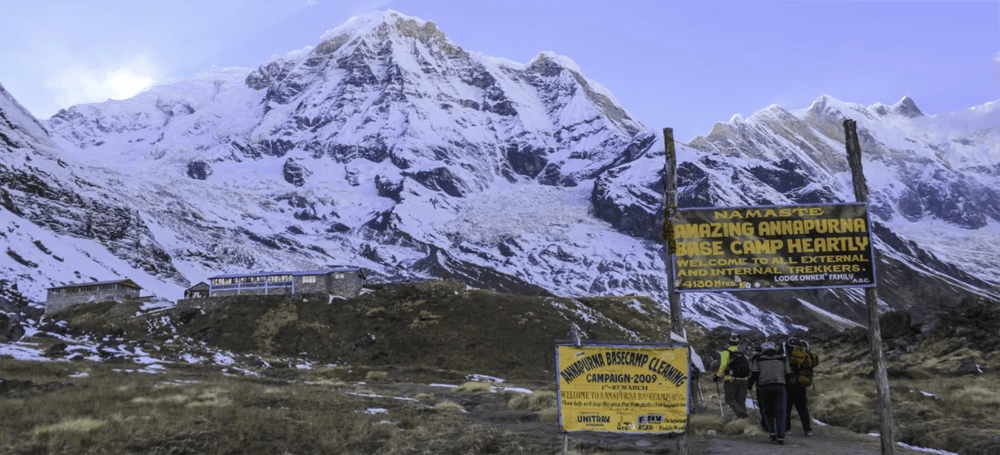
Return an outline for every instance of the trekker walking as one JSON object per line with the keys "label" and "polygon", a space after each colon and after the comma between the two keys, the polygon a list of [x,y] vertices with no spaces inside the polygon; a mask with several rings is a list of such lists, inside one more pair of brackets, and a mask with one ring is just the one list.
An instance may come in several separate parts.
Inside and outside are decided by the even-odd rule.
{"label": "trekker walking", "polygon": [[784,445],[785,429],[786,395],[786,378],[791,372],[787,359],[778,349],[777,345],[773,342],[768,341],[761,345],[761,356],[751,364],[751,374],[748,384],[751,388],[757,383],[760,400],[759,405],[769,433],[769,439]]}
{"label": "trekker walking", "polygon": [[786,432],[791,431],[791,416],[792,408],[795,408],[801,422],[804,433],[807,437],[813,435],[811,427],[811,419],[808,411],[807,390],[813,383],[813,368],[819,364],[818,356],[810,351],[808,341],[794,337],[788,339],[786,343],[786,349],[791,370],[791,375],[788,380],[787,387],[787,402],[785,415]]}
{"label": "trekker walking", "polygon": [[740,336],[735,332],[730,336],[728,348],[720,353],[720,365],[715,377],[715,381],[724,380],[725,401],[739,419],[747,417],[746,401],[750,371],[749,361],[744,353],[739,350]]}

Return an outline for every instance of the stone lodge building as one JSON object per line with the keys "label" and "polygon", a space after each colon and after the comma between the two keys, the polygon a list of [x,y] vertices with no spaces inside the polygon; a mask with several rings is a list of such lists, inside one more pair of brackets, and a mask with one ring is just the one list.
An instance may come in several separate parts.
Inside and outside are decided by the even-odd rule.
{"label": "stone lodge building", "polygon": [[51,314],[74,305],[110,301],[125,302],[123,301],[139,298],[141,287],[130,279],[82,283],[53,287],[47,290],[47,298],[45,304],[45,314]]}

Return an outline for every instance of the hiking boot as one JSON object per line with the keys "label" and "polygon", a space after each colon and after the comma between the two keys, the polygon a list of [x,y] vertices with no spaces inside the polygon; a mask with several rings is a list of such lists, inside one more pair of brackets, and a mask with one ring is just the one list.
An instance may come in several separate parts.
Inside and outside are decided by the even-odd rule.
{"label": "hiking boot", "polygon": [[777,439],[777,444],[782,445],[784,444],[784,439],[780,438]]}
{"label": "hiking boot", "polygon": [[769,435],[769,441],[775,441],[777,439],[776,434],[773,433]]}
{"label": "hiking boot", "polygon": [[814,435],[815,434],[811,431],[806,431],[805,434],[806,437],[810,437]]}

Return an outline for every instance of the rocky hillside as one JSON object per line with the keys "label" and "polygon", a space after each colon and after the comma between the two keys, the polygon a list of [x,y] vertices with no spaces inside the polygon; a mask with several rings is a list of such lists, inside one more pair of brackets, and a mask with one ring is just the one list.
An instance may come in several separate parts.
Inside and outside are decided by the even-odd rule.
{"label": "rocky hillside", "polygon": [[[257,296],[227,302],[185,301],[179,306],[108,302],[77,306],[43,318],[39,312],[29,307],[25,313],[26,339],[13,345],[37,359],[67,359],[148,364],[193,363],[215,364],[239,374],[255,375],[273,369],[330,365],[398,369],[431,376],[444,372],[477,373],[512,379],[548,381],[552,379],[556,341],[567,340],[575,324],[584,340],[630,342],[661,342],[670,339],[670,318],[655,301],[641,297],[571,299],[560,297],[535,297],[472,289],[457,281],[432,281],[418,283],[375,285],[358,297],[330,302],[318,297],[296,298]],[[891,312],[881,321],[889,380],[934,378],[940,376],[997,374],[1000,359],[997,309],[988,302],[970,298],[943,316],[935,327],[916,325],[906,312]],[[818,373],[831,378],[872,377],[866,329],[847,330],[818,329],[774,336],[757,331],[741,331],[747,350],[767,340],[782,342],[788,335],[806,338],[822,359]],[[708,370],[726,344],[732,327],[720,327],[710,330],[686,320],[686,330],[698,365]]]}
{"label": "rocky hillside", "polygon": [[[155,87],[131,99],[69,107],[46,121],[34,120],[7,92],[0,92],[0,229],[8,247],[0,259],[0,277],[18,283],[28,297],[41,302],[48,286],[128,277],[161,300],[176,301],[185,287],[221,273],[316,269],[344,263],[364,267],[372,277],[385,282],[447,277],[481,289],[574,297],[642,295],[664,304],[667,300],[662,232],[664,143],[660,131],[646,131],[609,92],[566,57],[544,52],[523,65],[460,48],[431,22],[390,11],[360,16],[324,34],[316,45],[267,61],[257,69],[219,68],[173,84]],[[822,96],[810,108],[791,112],[775,105],[746,119],[735,118],[687,144],[677,144],[679,201],[682,207],[766,205],[852,201],[843,144],[843,119],[857,119],[869,183],[881,300],[885,308],[909,310],[919,322],[933,322],[940,312],[970,296],[997,300],[998,171],[999,105],[992,103],[950,115],[924,116],[909,97],[894,105],[861,106]],[[682,301],[687,315],[704,327],[724,326],[773,333],[821,325],[842,328],[866,323],[862,291],[686,294]]]}

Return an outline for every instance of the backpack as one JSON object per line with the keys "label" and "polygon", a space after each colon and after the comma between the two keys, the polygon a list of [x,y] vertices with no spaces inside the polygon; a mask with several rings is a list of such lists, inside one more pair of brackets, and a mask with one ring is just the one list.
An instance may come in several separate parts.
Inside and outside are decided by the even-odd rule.
{"label": "backpack", "polygon": [[792,374],[789,381],[790,385],[805,387],[812,385],[813,381],[813,368],[819,364],[818,356],[807,349],[803,348],[796,348],[789,353],[789,363],[791,368]]}
{"label": "backpack", "polygon": [[729,351],[729,362],[727,366],[726,373],[731,376],[738,378],[746,378],[750,376],[750,364],[745,354],[738,350],[736,351]]}

